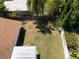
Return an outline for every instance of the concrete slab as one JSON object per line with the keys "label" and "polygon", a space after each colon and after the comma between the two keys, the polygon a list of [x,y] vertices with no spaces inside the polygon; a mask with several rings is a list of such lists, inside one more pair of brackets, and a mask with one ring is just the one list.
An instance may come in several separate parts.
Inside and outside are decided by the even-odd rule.
{"label": "concrete slab", "polygon": [[36,59],[36,47],[34,46],[15,46],[13,50],[12,56],[11,59]]}

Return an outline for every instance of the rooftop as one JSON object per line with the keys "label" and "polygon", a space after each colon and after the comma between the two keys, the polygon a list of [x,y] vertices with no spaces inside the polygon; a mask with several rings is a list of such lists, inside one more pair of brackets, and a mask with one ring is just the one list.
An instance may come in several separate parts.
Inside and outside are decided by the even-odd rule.
{"label": "rooftop", "polygon": [[27,3],[27,0],[15,0],[11,1],[5,1],[4,4],[6,7],[7,11],[27,11],[27,5],[26,7]]}
{"label": "rooftop", "polygon": [[12,58],[10,59],[36,59],[37,51],[36,50],[36,46],[15,46],[13,50]]}
{"label": "rooftop", "polygon": [[0,18],[0,59],[10,59],[12,52],[14,46],[18,37],[19,31],[21,26],[21,22],[19,21],[12,20],[3,18]]}

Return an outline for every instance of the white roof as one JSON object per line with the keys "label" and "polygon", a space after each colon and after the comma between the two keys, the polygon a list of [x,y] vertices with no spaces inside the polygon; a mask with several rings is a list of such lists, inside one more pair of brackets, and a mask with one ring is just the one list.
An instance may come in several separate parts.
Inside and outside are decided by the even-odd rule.
{"label": "white roof", "polygon": [[11,59],[36,59],[36,53],[37,55],[36,48],[35,46],[16,46],[15,48],[14,46],[13,53]]}
{"label": "white roof", "polygon": [[27,2],[27,0],[13,0],[16,2]]}
{"label": "white roof", "polygon": [[27,7],[27,0],[15,0],[13,1],[5,1],[4,4],[6,7],[7,10],[8,8],[8,11],[27,11],[28,10]]}

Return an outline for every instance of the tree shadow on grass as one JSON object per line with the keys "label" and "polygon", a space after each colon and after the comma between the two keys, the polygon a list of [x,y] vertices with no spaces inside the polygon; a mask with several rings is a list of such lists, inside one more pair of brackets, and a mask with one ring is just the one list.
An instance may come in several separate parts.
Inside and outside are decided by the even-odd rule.
{"label": "tree shadow on grass", "polygon": [[44,34],[48,34],[47,33],[51,34],[51,30],[54,30],[51,25],[48,25],[48,24],[50,20],[50,18],[46,16],[39,16],[38,18],[37,16],[36,22],[37,26],[35,27],[39,29],[38,33],[39,32],[40,32]]}
{"label": "tree shadow on grass", "polygon": [[21,27],[20,32],[16,45],[17,46],[22,46],[24,42],[25,34],[25,30],[26,29],[22,28]]}

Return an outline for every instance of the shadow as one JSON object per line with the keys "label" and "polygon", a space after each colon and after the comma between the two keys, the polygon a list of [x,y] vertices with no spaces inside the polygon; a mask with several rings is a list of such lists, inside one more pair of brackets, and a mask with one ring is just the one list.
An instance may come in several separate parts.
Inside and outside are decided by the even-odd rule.
{"label": "shadow", "polygon": [[37,58],[35,59],[40,59],[40,54],[37,54]]}
{"label": "shadow", "polygon": [[[47,15],[41,16],[34,16],[30,13],[32,12],[24,11],[17,11],[9,12],[10,11],[6,12],[8,15],[7,14],[5,18],[17,20],[22,21],[29,21],[27,20],[34,21],[35,20],[36,21],[36,25],[38,25],[35,27],[39,29],[38,33],[39,32],[40,32],[44,34],[48,34],[47,33],[51,34],[51,30],[55,30],[52,28],[52,24],[50,27],[48,24],[50,22],[53,24],[55,20],[55,17],[51,16],[45,16]],[[13,14],[8,14],[8,13],[12,13]]]}
{"label": "shadow", "polygon": [[25,31],[23,27],[22,29],[21,27],[20,32],[16,45],[17,46],[22,46],[24,42],[25,35]]}
{"label": "shadow", "polygon": [[51,30],[55,30],[52,28],[52,25],[48,25],[49,21],[50,23],[52,19],[52,17],[44,16],[37,16],[39,17],[35,17],[36,21],[35,25],[36,24],[38,25],[35,27],[39,29],[38,33],[39,32],[40,32],[44,34],[48,34],[47,33],[51,34]]}
{"label": "shadow", "polygon": [[4,11],[0,11],[0,17],[7,18],[8,14],[7,12],[3,10]]}
{"label": "shadow", "polygon": [[25,11],[15,11],[9,12],[11,11],[6,11],[6,12],[5,16],[6,14],[5,18],[17,20],[22,21],[24,21],[31,18],[32,16],[31,12]]}
{"label": "shadow", "polygon": [[79,33],[79,21],[76,21],[76,22],[73,27],[73,31],[77,33],[78,35]]}
{"label": "shadow", "polygon": [[79,19],[78,19],[74,22],[76,23],[72,23],[70,20],[66,20],[64,26],[63,27],[65,31],[70,32],[76,32],[74,33],[79,34]]}

